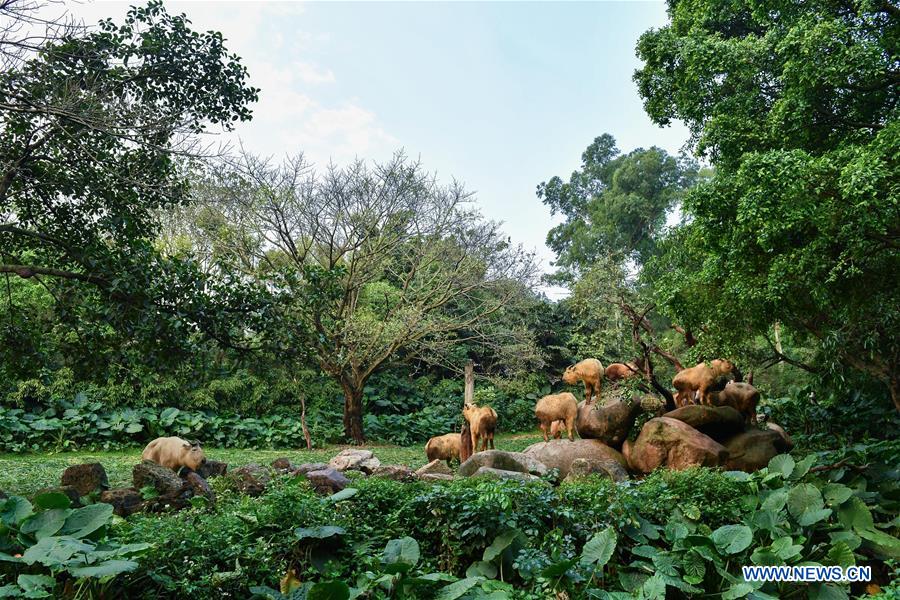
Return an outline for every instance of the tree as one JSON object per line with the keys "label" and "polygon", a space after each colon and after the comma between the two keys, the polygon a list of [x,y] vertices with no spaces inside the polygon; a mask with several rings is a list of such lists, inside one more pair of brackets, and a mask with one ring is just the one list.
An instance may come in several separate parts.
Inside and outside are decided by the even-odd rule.
{"label": "tree", "polygon": [[637,149],[627,154],[621,154],[612,135],[605,134],[596,138],[582,155],[582,168],[572,173],[567,183],[557,176],[537,186],[537,196],[555,213],[560,212],[567,219],[548,233],[547,244],[557,255],[556,266],[561,267],[555,276],[557,282],[571,283],[599,260],[609,259],[639,267],[656,252],[656,243],[666,223],[666,218],[678,205],[685,189],[696,181],[698,170],[696,164],[687,159],[674,157],[659,148]]}
{"label": "tree", "polygon": [[58,312],[91,317],[124,328],[140,339],[174,341],[190,331],[203,330],[224,340],[226,327],[223,310],[239,312],[248,305],[236,297],[234,284],[205,280],[191,262],[162,256],[152,244],[158,231],[157,212],[187,200],[185,174],[180,158],[203,154],[198,135],[215,125],[229,130],[234,122],[250,119],[249,104],[256,100],[257,90],[247,85],[247,73],[237,57],[228,53],[218,32],[193,32],[186,17],[169,15],[156,0],[143,8],[132,8],[121,26],[105,20],[95,29],[50,22],[38,42],[19,27],[40,24],[33,2],[1,2],[0,11],[14,24],[1,30],[0,50],[5,68],[0,75],[0,272],[6,278],[17,277],[44,285],[59,303]]}
{"label": "tree", "polygon": [[[660,125],[679,118],[689,126],[697,153],[709,157],[717,169],[714,178],[689,193],[683,205],[689,221],[665,241],[665,253],[651,267],[658,298],[669,315],[694,330],[704,329],[703,342],[740,346],[758,335],[770,340],[775,322],[818,351],[813,365],[800,365],[814,371],[838,372],[848,367],[883,381],[900,411],[900,306],[896,276],[900,269],[900,203],[897,186],[900,179],[900,65],[900,12],[892,2],[770,1],[746,4],[701,0],[669,3],[670,25],[644,33],[636,48],[645,65],[634,74],[648,114]],[[772,345],[775,360],[801,364]]]}
{"label": "tree", "polygon": [[332,166],[320,175],[299,155],[276,166],[245,153],[232,169],[222,168],[212,176],[203,193],[208,205],[221,211],[228,226],[213,246],[231,257],[230,263],[279,297],[280,318],[269,326],[269,339],[281,344],[287,356],[308,352],[344,391],[344,433],[357,443],[363,443],[363,389],[371,374],[399,353],[417,354],[431,361],[462,343],[521,345],[521,353],[533,353],[525,327],[494,327],[499,320],[509,325],[520,301],[525,300],[537,269],[531,256],[502,237],[498,224],[486,221],[470,207],[471,196],[460,184],[440,185],[417,164],[399,154],[387,163],[370,166],[360,160],[343,169]]}

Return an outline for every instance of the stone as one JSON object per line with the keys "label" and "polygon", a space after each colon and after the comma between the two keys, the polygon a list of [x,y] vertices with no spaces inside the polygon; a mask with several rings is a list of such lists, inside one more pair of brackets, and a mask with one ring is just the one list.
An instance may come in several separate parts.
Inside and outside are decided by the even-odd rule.
{"label": "stone", "polygon": [[224,462],[211,460],[207,460],[206,462],[200,465],[196,471],[200,476],[207,480],[214,477],[222,476],[226,474],[228,465]]}
{"label": "stone", "polygon": [[452,481],[456,478],[451,474],[433,473],[427,473],[418,477],[423,481]]}
{"label": "stone", "polygon": [[307,479],[316,491],[323,494],[330,495],[338,492],[342,490],[350,484],[350,480],[342,473],[332,468],[326,468],[322,470],[312,471],[305,474]]}
{"label": "stone", "polygon": [[621,453],[598,440],[588,439],[581,439],[576,441],[562,440],[552,440],[548,442],[540,442],[532,445],[525,449],[523,453],[532,457],[545,465],[549,469],[558,469],[561,480],[568,475],[573,461],[578,458],[602,460],[612,460],[620,464],[624,469],[628,465]]}
{"label": "stone", "polygon": [[745,424],[745,418],[740,412],[729,406],[686,405],[663,415],[668,418],[676,419],[685,423],[721,443],[724,440],[744,430]]}
{"label": "stone", "polygon": [[380,460],[373,455],[372,451],[359,449],[345,449],[329,461],[328,467],[339,471],[356,470],[361,471],[366,474],[372,473],[380,464]]}
{"label": "stone", "polygon": [[580,437],[584,439],[596,439],[613,448],[619,448],[628,435],[638,415],[642,411],[640,401],[626,401],[614,400],[604,405],[579,403],[576,421],[576,428]]}
{"label": "stone", "polygon": [[293,466],[289,458],[284,457],[280,457],[271,462],[271,467],[277,471],[289,471],[293,470]]}
{"label": "stone", "polygon": [[47,493],[60,493],[66,495],[69,499],[73,507],[80,507],[81,505],[80,496],[76,488],[70,485],[63,485],[65,486],[50,487],[42,489],[36,492],[33,497],[35,497]]}
{"label": "stone", "polygon": [[398,481],[409,481],[416,478],[415,472],[407,466],[403,465],[381,465],[373,471],[372,476],[386,478]]}
{"label": "stone", "polygon": [[784,452],[788,452],[794,447],[794,443],[790,435],[779,425],[773,422],[767,422],[766,425],[767,429],[777,432],[781,437],[785,448]]}
{"label": "stone", "polygon": [[483,466],[478,468],[471,476],[474,478],[485,478],[503,480],[532,481],[540,481],[540,478],[526,472],[507,470]]}
{"label": "stone", "polygon": [[100,494],[99,501],[113,506],[113,512],[117,515],[124,518],[141,511],[144,506],[144,501],[140,493],[133,488],[117,488],[104,491]]}
{"label": "stone", "polygon": [[210,505],[214,505],[216,501],[216,496],[214,492],[210,487],[206,480],[197,473],[193,471],[189,471],[184,478],[182,493],[187,489],[192,497],[205,497]]}
{"label": "stone", "polygon": [[312,471],[316,471],[323,470],[329,468],[326,463],[303,463],[303,464],[295,466],[291,471],[292,474],[304,475]]}
{"label": "stone", "polygon": [[183,485],[181,478],[172,470],[168,468],[151,461],[145,461],[134,466],[132,471],[133,487],[138,490],[148,486],[154,488],[160,496],[173,496],[179,493]]}
{"label": "stone", "polygon": [[99,463],[87,463],[71,466],[66,468],[61,477],[61,486],[73,486],[80,496],[86,496],[97,491],[109,489],[109,485],[107,475],[103,466]]}
{"label": "stone", "polygon": [[661,466],[676,470],[680,470],[695,466],[717,467],[725,464],[728,458],[728,450],[716,441],[680,420],[663,416],[647,421],[629,451],[629,465],[633,471],[648,473]]}
{"label": "stone", "polygon": [[725,446],[728,450],[729,456],[725,465],[727,469],[751,472],[758,470],[768,465],[769,461],[776,455],[789,451],[789,447],[780,433],[770,429],[764,430],[753,428],[747,431],[737,434],[725,442]]}
{"label": "stone", "polygon": [[597,459],[577,458],[572,461],[569,472],[565,479],[567,481],[571,481],[593,475],[599,475],[610,479],[615,482],[621,482],[629,479],[628,471],[620,463],[615,460],[607,459]]}
{"label": "stone", "polygon": [[460,465],[458,472],[462,476],[468,477],[474,475],[479,469],[484,467],[501,470],[532,474],[538,476],[544,476],[548,470],[545,465],[533,457],[520,452],[509,452],[498,450],[486,450],[474,454]]}
{"label": "stone", "polygon": [[446,464],[445,462],[437,458],[436,460],[432,461],[415,471],[416,475],[421,478],[425,475],[436,474],[453,476],[453,472]]}
{"label": "stone", "polygon": [[271,473],[269,469],[256,463],[249,463],[249,464],[233,469],[226,477],[230,486],[238,492],[252,496],[258,496],[262,494],[271,480]]}

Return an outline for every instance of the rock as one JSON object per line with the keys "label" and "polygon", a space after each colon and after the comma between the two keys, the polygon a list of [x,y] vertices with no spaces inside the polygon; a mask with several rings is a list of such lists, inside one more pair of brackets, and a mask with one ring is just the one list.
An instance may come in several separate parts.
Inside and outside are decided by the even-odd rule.
{"label": "rock", "polygon": [[451,474],[433,473],[427,473],[418,477],[423,481],[452,481],[456,478]]}
{"label": "rock", "polygon": [[425,475],[436,474],[453,476],[453,471],[447,466],[445,462],[437,458],[436,460],[432,461],[415,471],[416,475],[421,478]]}
{"label": "rock", "polygon": [[779,425],[773,422],[767,422],[766,425],[767,429],[777,432],[781,437],[785,448],[783,452],[788,452],[794,447],[794,443],[790,435]]}
{"label": "rock", "polygon": [[69,499],[73,507],[81,507],[80,496],[76,488],[70,485],[63,485],[65,486],[51,487],[42,489],[35,493],[33,497],[35,497],[47,493],[60,493],[66,495]]}
{"label": "rock", "polygon": [[184,483],[182,493],[187,489],[192,497],[205,497],[210,505],[214,505],[216,501],[216,497],[214,492],[210,487],[206,480],[196,472],[190,470],[184,478]]}
{"label": "rock", "polygon": [[591,475],[596,474],[606,477],[615,482],[621,482],[629,479],[628,471],[616,460],[606,459],[599,460],[595,459],[577,458],[572,461],[569,472],[565,479],[567,481],[571,481]]}
{"label": "rock", "polygon": [[71,466],[66,468],[61,477],[61,486],[73,486],[80,496],[87,496],[94,492],[109,489],[109,485],[107,475],[103,466],[99,463],[87,463]]}
{"label": "rock", "polygon": [[462,476],[472,476],[482,467],[500,470],[527,473],[541,477],[547,473],[547,467],[532,456],[519,452],[509,452],[498,450],[486,450],[474,454],[460,465],[458,472]]}
{"label": "rock", "polygon": [[657,417],[648,421],[631,447],[629,454],[629,464],[633,471],[648,473],[661,466],[665,466],[671,469],[680,470],[695,466],[717,467],[725,464],[728,458],[728,450],[716,441],[680,420],[667,417]]}
{"label": "rock", "polygon": [[474,478],[484,478],[504,480],[511,479],[521,481],[540,481],[540,478],[526,472],[508,470],[489,467],[485,466],[481,466],[470,476]]}
{"label": "rock", "polygon": [[404,465],[381,465],[373,471],[372,476],[386,478],[398,481],[408,481],[416,478],[415,471]]}
{"label": "rock", "polygon": [[305,474],[307,479],[318,493],[329,495],[336,493],[342,490],[350,484],[350,480],[342,473],[332,468],[326,468],[322,470],[311,471]]}
{"label": "rock", "polygon": [[132,472],[133,482],[133,487],[138,490],[148,486],[154,488],[160,496],[173,496],[178,494],[182,487],[183,483],[180,477],[172,470],[168,468],[151,461],[143,461],[142,463],[135,465]]}
{"label": "rock", "polygon": [[262,494],[271,480],[271,473],[269,469],[256,463],[250,463],[231,471],[226,477],[232,488],[241,493],[253,496],[258,496]]}
{"label": "rock", "polygon": [[294,467],[291,471],[292,474],[305,475],[312,471],[316,471],[323,470],[329,468],[326,463],[304,463]]}
{"label": "rock", "polygon": [[743,415],[735,409],[729,406],[687,405],[664,414],[665,417],[676,419],[685,423],[721,443],[724,440],[744,430],[745,422]]}
{"label": "rock", "polygon": [[613,460],[625,468],[627,464],[623,456],[616,450],[608,446],[599,440],[587,439],[574,440],[576,441],[560,440],[552,440],[548,442],[540,442],[532,445],[525,449],[523,453],[532,457],[542,463],[549,469],[558,469],[560,478],[564,478],[569,474],[572,463],[576,458],[581,458],[601,460]]}
{"label": "rock", "polygon": [[289,458],[284,457],[280,457],[271,462],[271,467],[277,471],[289,471],[293,470],[293,466]]}
{"label": "rock", "polygon": [[144,501],[140,493],[133,488],[117,488],[104,491],[100,494],[99,501],[103,503],[111,504],[115,514],[121,517],[127,517],[141,511],[144,506]]}
{"label": "rock", "polygon": [[372,451],[359,449],[345,449],[337,455],[328,463],[328,467],[339,471],[356,470],[361,471],[366,474],[372,473],[380,464],[380,460],[373,455]]}
{"label": "rock", "polygon": [[579,403],[576,421],[576,428],[581,438],[600,440],[609,447],[618,448],[627,437],[638,415],[641,411],[641,405],[639,401],[632,402],[616,400],[603,405]]}
{"label": "rock", "polygon": [[752,472],[768,465],[769,461],[775,456],[788,451],[789,447],[782,436],[778,431],[768,429],[764,430],[754,428],[745,432],[739,433],[725,442],[725,446],[728,450],[729,456],[726,465],[726,469]]}
{"label": "rock", "polygon": [[196,471],[200,476],[207,480],[214,477],[222,476],[226,474],[228,465],[224,462],[211,460],[207,460],[204,464],[200,465]]}

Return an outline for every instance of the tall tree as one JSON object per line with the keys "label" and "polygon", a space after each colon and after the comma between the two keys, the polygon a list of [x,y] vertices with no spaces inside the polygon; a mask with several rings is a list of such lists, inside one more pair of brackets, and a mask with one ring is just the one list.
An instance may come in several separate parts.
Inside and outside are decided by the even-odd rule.
{"label": "tall tree", "polygon": [[[363,389],[371,374],[399,353],[420,353],[430,360],[461,342],[519,345],[522,354],[530,353],[528,331],[511,326],[519,304],[526,300],[537,269],[532,258],[502,235],[497,223],[486,221],[471,206],[471,196],[460,184],[441,185],[419,165],[400,155],[381,165],[356,162],[343,169],[332,167],[320,175],[299,155],[277,166],[245,154],[233,170],[222,169],[203,192],[210,206],[219,209],[233,228],[222,234],[214,246],[231,256],[232,264],[279,296],[282,318],[269,329],[291,353],[305,348],[344,391],[344,427],[347,438],[363,443]],[[508,326],[495,327],[499,319]]]}
{"label": "tall tree", "polygon": [[653,268],[659,299],[668,313],[689,327],[707,329],[704,340],[740,344],[758,335],[768,336],[777,322],[818,350],[817,364],[803,366],[828,372],[850,367],[883,381],[900,411],[900,301],[896,277],[900,269],[900,40],[900,10],[890,1],[843,2],[770,0],[755,2],[669,1],[670,24],[642,35],[637,50],[645,65],[634,75],[649,115],[660,125],[679,118],[689,126],[697,152],[710,158],[717,169],[713,179],[690,193],[683,204],[690,221],[668,240],[666,253]]}

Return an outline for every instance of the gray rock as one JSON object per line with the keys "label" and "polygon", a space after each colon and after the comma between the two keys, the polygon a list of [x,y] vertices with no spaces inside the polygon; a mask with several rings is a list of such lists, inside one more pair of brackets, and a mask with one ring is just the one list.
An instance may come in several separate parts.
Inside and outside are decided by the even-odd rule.
{"label": "gray rock", "polygon": [[608,459],[597,459],[577,458],[572,461],[568,475],[564,478],[567,482],[593,475],[599,475],[611,479],[612,481],[619,482],[629,479],[628,471],[616,460]]}
{"label": "gray rock", "polygon": [[71,466],[66,468],[61,477],[61,486],[73,486],[81,496],[87,496],[94,492],[109,489],[109,485],[107,475],[103,466],[99,463],[87,463]]}
{"label": "gray rock", "polygon": [[474,454],[460,465],[458,472],[462,476],[468,477],[473,475],[482,467],[507,471],[511,471],[541,476],[545,475],[548,470],[545,465],[533,457],[520,452],[509,452],[498,450],[486,450]]}
{"label": "gray rock", "polygon": [[419,479],[423,481],[429,481],[433,482],[438,481],[452,481],[456,478],[454,476],[449,474],[433,473],[427,473],[420,476],[419,475]]}
{"label": "gray rock", "polygon": [[361,471],[366,474],[371,474],[380,464],[380,460],[373,455],[372,451],[359,449],[345,449],[329,461],[328,467],[340,471],[354,470]]}
{"label": "gray rock", "polygon": [[304,475],[312,471],[316,471],[323,470],[329,468],[326,463],[305,463],[294,467],[290,472],[294,474]]}
{"label": "gray rock", "polygon": [[268,468],[256,463],[250,463],[241,467],[232,470],[226,477],[230,486],[237,491],[252,496],[258,496],[262,494],[271,480],[271,472]]}
{"label": "gray rock", "polygon": [[386,478],[398,481],[408,481],[416,478],[416,475],[414,471],[405,465],[381,465],[373,471],[372,476]]}
{"label": "gray rock", "polygon": [[540,481],[540,478],[527,472],[513,471],[483,466],[478,468],[471,476],[474,478],[483,478],[503,480],[532,481]]}
{"label": "gray rock", "polygon": [[583,402],[579,404],[576,422],[576,428],[581,438],[599,440],[608,446],[614,448],[619,448],[628,435],[638,415],[642,411],[640,401],[636,400],[632,402],[624,401],[613,401],[601,406]]}
{"label": "gray rock", "polygon": [[133,483],[133,487],[138,490],[148,486],[154,488],[160,496],[173,496],[178,494],[182,487],[183,483],[180,477],[172,470],[151,461],[144,461],[134,467],[132,473]]}
{"label": "gray rock", "polygon": [[332,468],[326,468],[326,469],[308,472],[305,476],[316,491],[323,494],[330,495],[338,492],[342,490],[350,484],[350,480],[340,472]]}
{"label": "gray rock", "polygon": [[590,439],[582,439],[574,441],[560,440],[552,440],[548,442],[540,442],[532,445],[524,450],[524,454],[529,455],[545,465],[549,469],[558,469],[560,478],[564,478],[569,474],[573,461],[578,458],[601,460],[611,460],[621,465],[623,469],[627,467],[627,463],[621,453],[598,440]]}
{"label": "gray rock", "polygon": [[725,441],[724,444],[729,453],[728,459],[725,465],[727,469],[751,472],[758,470],[768,465],[769,461],[776,455],[789,451],[790,447],[778,431],[769,429],[763,430],[753,428],[745,432],[740,433]]}
{"label": "gray rock", "polygon": [[209,479],[215,477],[226,475],[228,465],[224,462],[211,460],[207,460],[204,464],[200,465],[196,471],[199,475],[205,479]]}
{"label": "gray rock", "polygon": [[744,430],[745,422],[744,416],[734,408],[727,406],[687,405],[664,414],[665,417],[676,419],[707,435],[720,443],[724,440]]}
{"label": "gray rock", "polygon": [[272,461],[271,467],[277,471],[289,471],[293,470],[293,466],[289,458],[283,457],[279,457]]}
{"label": "gray rock", "polygon": [[189,491],[191,496],[196,497],[205,497],[210,505],[214,505],[216,501],[216,497],[214,492],[210,487],[206,480],[195,472],[189,471],[184,478],[184,484],[182,492]]}
{"label": "gray rock", "polygon": [[144,501],[140,493],[133,488],[118,488],[104,491],[100,494],[99,501],[103,503],[111,504],[116,515],[124,518],[141,511],[144,505]]}
{"label": "gray rock", "polygon": [[439,474],[452,476],[453,472],[446,464],[445,462],[439,459],[436,459],[421,467],[414,473],[421,478],[426,475]]}

